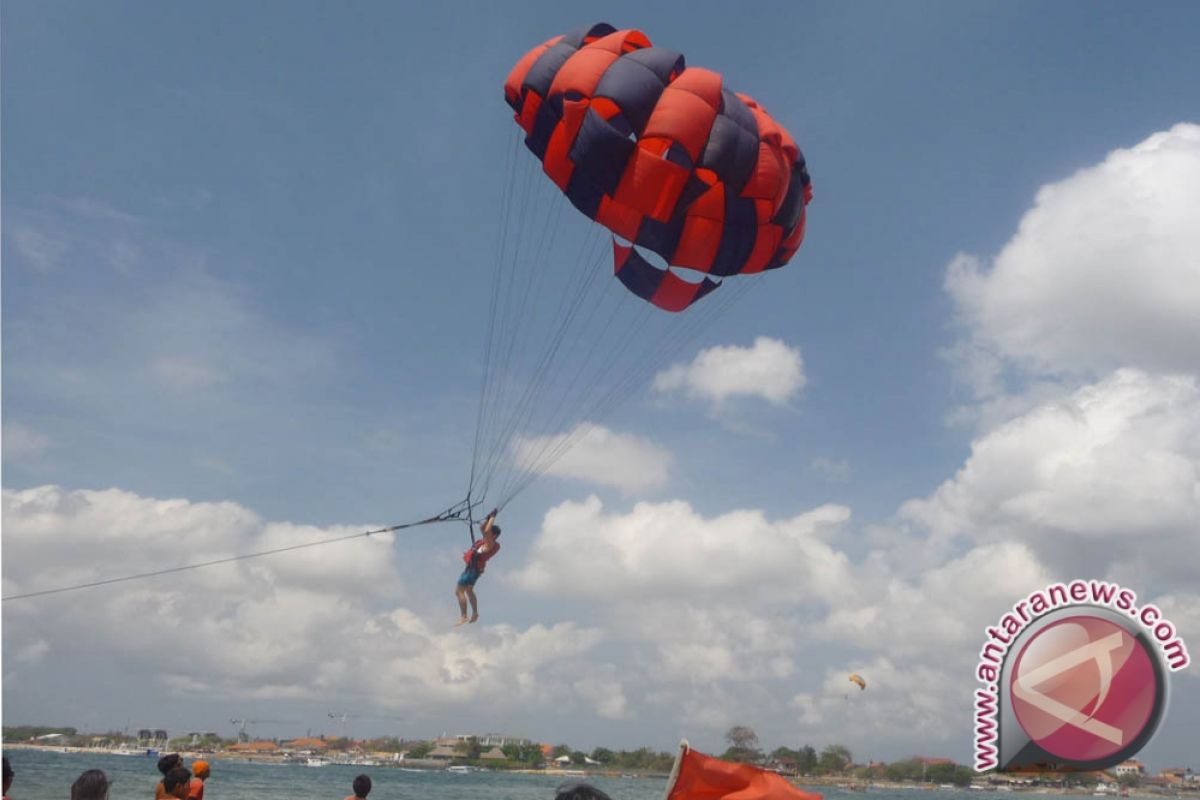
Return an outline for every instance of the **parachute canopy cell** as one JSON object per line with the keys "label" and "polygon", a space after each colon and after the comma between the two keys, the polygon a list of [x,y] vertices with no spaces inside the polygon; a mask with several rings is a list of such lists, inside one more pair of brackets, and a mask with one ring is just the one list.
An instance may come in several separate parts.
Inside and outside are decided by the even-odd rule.
{"label": "parachute canopy cell", "polygon": [[865,690],[867,684],[865,680],[858,674],[854,673],[849,675],[849,682],[853,683],[859,686],[860,690]]}
{"label": "parachute canopy cell", "polygon": [[[681,311],[717,287],[723,277],[783,267],[798,250],[805,233],[806,206],[813,196],[805,161],[793,137],[751,97],[729,90],[718,72],[687,66],[681,53],[652,45],[644,33],[600,23],[548,40],[522,56],[506,79],[505,95],[530,151],[540,160],[544,171],[577,209],[614,233],[615,275],[631,292],[665,310]],[[634,247],[617,243],[617,238],[661,256],[667,268],[656,267]],[[705,273],[699,282],[686,280],[675,267]]]}

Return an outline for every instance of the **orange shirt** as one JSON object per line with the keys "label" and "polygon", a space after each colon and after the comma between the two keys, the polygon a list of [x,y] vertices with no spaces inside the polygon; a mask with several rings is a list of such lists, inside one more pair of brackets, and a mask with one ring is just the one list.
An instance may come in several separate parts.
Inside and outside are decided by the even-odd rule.
{"label": "orange shirt", "polygon": [[191,800],[203,800],[204,792],[204,782],[202,779],[193,776],[190,782],[188,798]]}

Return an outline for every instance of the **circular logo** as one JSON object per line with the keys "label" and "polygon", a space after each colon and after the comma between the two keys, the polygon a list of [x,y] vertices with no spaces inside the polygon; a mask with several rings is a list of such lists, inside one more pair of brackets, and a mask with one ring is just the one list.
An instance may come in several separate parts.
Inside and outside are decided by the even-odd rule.
{"label": "circular logo", "polygon": [[1143,638],[1109,619],[1079,613],[1059,620],[1037,631],[1020,650],[1009,676],[1009,694],[1017,721],[1031,741],[1055,757],[1078,764],[1114,759],[1121,760],[1136,753],[1153,733],[1161,716],[1162,682],[1158,663]]}

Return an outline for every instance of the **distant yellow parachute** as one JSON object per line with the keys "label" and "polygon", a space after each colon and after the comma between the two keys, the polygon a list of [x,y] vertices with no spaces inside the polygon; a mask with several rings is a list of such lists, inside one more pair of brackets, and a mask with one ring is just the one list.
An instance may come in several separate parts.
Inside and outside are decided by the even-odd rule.
{"label": "distant yellow parachute", "polygon": [[854,673],[849,675],[849,682],[853,683],[859,686],[860,690],[865,690],[866,686],[866,682],[859,674]]}

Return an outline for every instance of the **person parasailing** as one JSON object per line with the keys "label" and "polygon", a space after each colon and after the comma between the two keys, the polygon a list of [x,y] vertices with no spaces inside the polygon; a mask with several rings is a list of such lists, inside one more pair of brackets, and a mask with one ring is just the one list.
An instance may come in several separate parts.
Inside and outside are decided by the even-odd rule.
{"label": "person parasailing", "polygon": [[[474,586],[485,570],[486,564],[499,550],[500,546],[497,540],[501,533],[501,528],[494,523],[499,509],[493,509],[480,525],[481,539],[473,542],[471,547],[464,552],[463,558],[466,565],[457,582],[456,595],[460,610],[460,618],[456,625],[476,622],[479,618],[477,601]],[[467,608],[469,600],[471,615],[468,619]]]}

